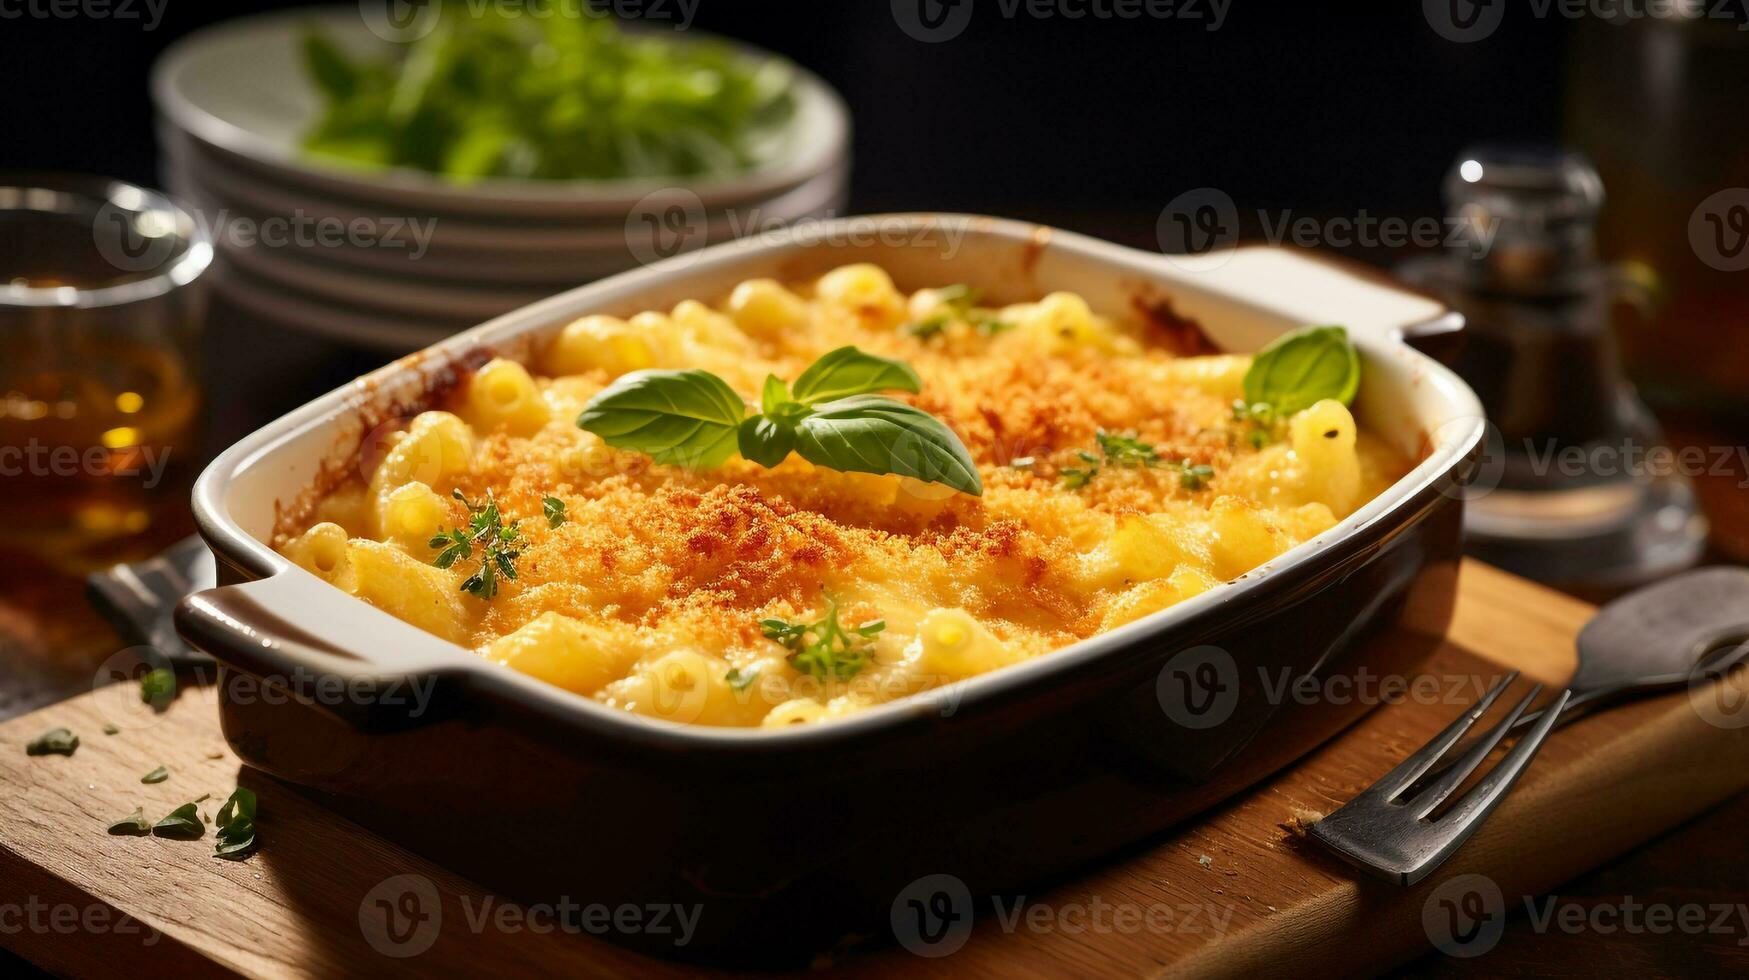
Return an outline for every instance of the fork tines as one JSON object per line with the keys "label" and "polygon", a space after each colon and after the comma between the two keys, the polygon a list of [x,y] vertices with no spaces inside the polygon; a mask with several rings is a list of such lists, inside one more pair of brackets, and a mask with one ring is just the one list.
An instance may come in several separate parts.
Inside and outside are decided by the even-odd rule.
{"label": "fork tines", "polygon": [[[1567,703],[1571,692],[1561,691],[1502,760],[1446,812],[1431,820],[1430,815],[1477,769],[1540,694],[1543,686],[1537,684],[1508,714],[1425,787],[1415,787],[1519,676],[1515,671],[1493,685],[1481,699],[1440,734],[1344,806],[1312,826],[1310,834],[1358,866],[1406,885],[1417,883],[1458,849],[1507,793],[1531,761]],[[1400,800],[1413,786],[1416,791]]]}

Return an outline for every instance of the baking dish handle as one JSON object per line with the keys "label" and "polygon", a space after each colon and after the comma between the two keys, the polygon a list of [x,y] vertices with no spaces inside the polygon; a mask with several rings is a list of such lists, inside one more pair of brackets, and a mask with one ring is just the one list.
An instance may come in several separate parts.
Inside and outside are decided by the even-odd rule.
{"label": "baking dish handle", "polygon": [[184,639],[231,669],[219,678],[226,698],[289,698],[317,708],[361,730],[391,730],[416,727],[443,717],[462,685],[455,646],[366,605],[337,609],[335,599],[351,600],[311,574],[294,568],[270,577],[195,593],[182,600],[173,612],[176,629]]}
{"label": "baking dish handle", "polygon": [[[1435,298],[1413,290],[1376,267],[1315,250],[1259,244],[1199,255],[1154,256],[1173,277],[1196,285],[1197,293],[1174,297],[1175,308],[1195,320],[1247,323],[1260,314],[1270,320],[1307,324],[1340,323],[1354,333],[1409,346],[1449,366],[1462,346],[1464,317]],[[1252,337],[1243,349],[1259,349],[1273,337],[1274,330]],[[1258,283],[1269,283],[1268,290],[1259,290]]]}

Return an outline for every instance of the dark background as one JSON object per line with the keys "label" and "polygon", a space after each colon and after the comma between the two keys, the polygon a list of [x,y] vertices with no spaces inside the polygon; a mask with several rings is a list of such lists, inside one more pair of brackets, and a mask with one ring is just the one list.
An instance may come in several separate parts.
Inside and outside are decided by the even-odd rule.
{"label": "dark background", "polygon": [[[1454,44],[1432,30],[1418,1],[1371,3],[1233,1],[1219,30],[1208,31],[1208,1],[1195,0],[1201,20],[1005,18],[999,0],[973,0],[973,20],[952,43],[922,44],[900,31],[889,0],[699,0],[694,25],[782,52],[826,78],[846,97],[856,122],[853,210],[946,209],[996,213],[1125,237],[1151,232],[1160,209],[1182,190],[1221,187],[1244,208],[1292,208],[1299,212],[1438,214],[1440,178],[1463,146],[1478,141],[1557,139],[1567,22],[1512,4],[1498,30],[1483,42]],[[157,29],[144,31],[142,20],[0,18],[0,59],[8,89],[0,108],[0,168],[91,171],[158,184],[146,78],[155,55],[176,39],[210,22],[297,3],[160,0],[165,6]],[[675,0],[649,10],[677,20]],[[3,0],[0,11],[20,10],[29,0]]]}

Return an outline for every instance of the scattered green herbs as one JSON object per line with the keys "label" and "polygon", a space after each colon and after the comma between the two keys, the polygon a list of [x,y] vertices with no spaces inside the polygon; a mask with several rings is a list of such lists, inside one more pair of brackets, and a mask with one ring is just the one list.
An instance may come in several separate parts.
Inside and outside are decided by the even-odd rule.
{"label": "scattered green herbs", "polygon": [[965,284],[954,284],[936,290],[939,307],[924,319],[903,324],[901,331],[924,342],[942,335],[950,323],[957,319],[967,321],[978,334],[985,336],[992,336],[1012,328],[1013,324],[989,316],[973,317],[973,308],[982,297],[982,291]]}
{"label": "scattered green herbs", "polygon": [[38,756],[53,754],[72,756],[81,743],[79,737],[67,728],[59,727],[45,732],[27,744],[26,751],[28,756]]}
{"label": "scattered green herbs", "polygon": [[1161,468],[1177,471],[1181,487],[1193,491],[1203,489],[1214,476],[1213,468],[1205,464],[1193,464],[1188,459],[1168,460],[1160,456],[1153,445],[1134,437],[1099,430],[1095,436],[1101,456],[1085,451],[1076,452],[1083,466],[1061,468],[1058,475],[1067,489],[1082,489],[1100,474],[1102,465],[1124,468]]}
{"label": "scattered green herbs", "polygon": [[1090,483],[1100,472],[1100,458],[1094,454],[1086,451],[1078,451],[1077,456],[1086,465],[1079,467],[1065,467],[1058,472],[1065,487],[1069,489],[1081,489]]}
{"label": "scattered green herbs", "polygon": [[1107,461],[1113,465],[1124,467],[1137,467],[1157,465],[1161,459],[1151,444],[1143,442],[1136,438],[1110,433],[1102,430],[1096,433],[1096,441],[1101,452]]}
{"label": "scattered green herbs", "polygon": [[744,670],[740,668],[733,668],[726,673],[725,680],[732,690],[738,693],[746,690],[754,683],[759,675],[758,670]]}
{"label": "scattered green herbs", "polygon": [[413,18],[425,33],[384,55],[354,56],[314,29],[302,39],[305,69],[326,107],[304,140],[307,153],[364,169],[410,167],[465,181],[486,177],[557,179],[609,179],[729,174],[756,167],[778,151],[795,115],[794,70],[784,59],[753,57],[720,43],[662,37],[656,32],[625,33],[599,11],[551,0],[486,5],[458,2],[429,4]]}
{"label": "scattered green herbs", "polygon": [[118,734],[121,730],[120,728],[112,723],[106,722],[102,727],[102,732],[106,735],[113,735]]}
{"label": "scattered green herbs", "polygon": [[460,590],[488,600],[498,593],[500,575],[513,581],[517,576],[514,561],[520,554],[520,527],[516,522],[505,523],[497,502],[489,489],[484,503],[473,503],[458,489],[451,494],[466,506],[470,514],[468,530],[456,528],[441,532],[430,539],[428,546],[440,552],[432,561],[437,568],[451,568],[457,561],[473,558],[473,545],[480,544],[482,552],[477,571],[462,583]]}
{"label": "scattered green herbs", "polygon": [[140,683],[140,699],[157,711],[163,711],[174,698],[177,686],[175,673],[170,667],[159,667],[151,670],[142,676]]}
{"label": "scattered green herbs", "polygon": [[150,772],[141,777],[140,782],[144,784],[154,784],[166,781],[169,777],[170,773],[166,766],[161,765]]}
{"label": "scattered green herbs", "polygon": [[142,807],[136,807],[130,814],[110,824],[107,830],[110,835],[125,836],[145,836],[151,833],[152,826],[145,816]]}
{"label": "scattered green herbs", "polygon": [[248,856],[256,844],[256,796],[252,791],[239,786],[220,808],[215,819],[217,842],[214,856],[230,860],[240,860]]}
{"label": "scattered green herbs", "polygon": [[203,836],[205,828],[194,801],[180,806],[151,826],[151,833],[156,836],[174,839],[196,840]]}
{"label": "scattered green herbs", "polygon": [[964,445],[941,420],[909,404],[873,393],[892,390],[920,392],[922,382],[908,364],[845,347],[824,354],[789,385],[772,376],[763,385],[759,412],[749,416],[745,402],[721,378],[702,370],[654,370],[629,373],[593,397],[576,422],[614,447],[646,453],[658,462],[705,470],[720,465],[738,450],[742,457],[767,468],[779,465],[792,451],[818,466],[841,471],[899,475],[942,484],[973,496],[982,494],[981,478]]}
{"label": "scattered green herbs", "polygon": [[1235,430],[1242,435],[1253,449],[1262,449],[1276,436],[1279,420],[1273,407],[1266,403],[1249,403],[1242,399],[1236,399],[1232,406],[1232,417]]}
{"label": "scattered green herbs", "polygon": [[949,316],[943,313],[936,313],[920,321],[909,322],[901,326],[901,331],[921,341],[926,342],[943,334],[950,321]]}
{"label": "scattered green herbs", "polygon": [[1333,399],[1349,405],[1357,392],[1360,379],[1359,354],[1342,326],[1315,326],[1300,329],[1279,338],[1256,355],[1243,380],[1244,403],[1248,413],[1256,413],[1259,406],[1266,406],[1272,418],[1286,418],[1324,399]]}
{"label": "scattered green herbs", "polygon": [[779,619],[765,619],[760,622],[764,635],[790,651],[788,661],[794,668],[820,680],[849,680],[869,665],[871,650],[870,640],[885,629],[885,620],[875,620],[847,630],[839,622],[836,603],[828,598],[825,613],[820,620],[810,623],[793,623]]}
{"label": "scattered green herbs", "polygon": [[566,505],[563,500],[555,497],[548,496],[542,498],[543,515],[547,521],[549,528],[556,528],[564,524],[567,520]]}

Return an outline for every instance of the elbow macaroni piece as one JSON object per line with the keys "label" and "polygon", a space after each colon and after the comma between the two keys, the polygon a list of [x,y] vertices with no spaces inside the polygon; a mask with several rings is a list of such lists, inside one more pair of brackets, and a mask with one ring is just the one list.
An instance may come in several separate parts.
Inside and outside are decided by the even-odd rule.
{"label": "elbow macaroni piece", "polygon": [[982,624],[963,609],[938,608],[927,614],[919,625],[918,640],[920,646],[918,662],[920,672],[927,676],[938,676],[950,679],[959,679],[977,675],[1017,661],[1015,653]]}
{"label": "elbow macaroni piece", "polygon": [[541,429],[551,418],[550,410],[530,375],[521,364],[502,359],[494,359],[475,372],[467,383],[465,412],[467,421],[477,430],[503,429],[513,435],[528,436]]}
{"label": "elbow macaroni piece", "polygon": [[[673,723],[774,728],[823,723],[928,689],[1006,667],[1194,599],[1322,534],[1408,470],[1404,459],[1361,430],[1347,407],[1327,400],[1280,421],[1233,413],[1252,359],[1243,355],[1180,357],[1148,344],[1146,326],[1100,315],[1074,292],[986,308],[966,283],[902,292],[882,267],[858,262],[794,286],[759,277],[740,282],[715,306],[693,300],[627,317],[586,315],[562,326],[535,358],[539,373],[503,357],[487,362],[388,440],[375,466],[308,507],[275,540],[287,559],[336,587],[503,666],[631,715]],[[699,368],[715,373],[751,404],[769,375],[789,382],[825,352],[848,345],[909,363],[923,380],[922,391],[895,393],[945,422],[967,445],[986,489],[977,499],[916,478],[830,470],[795,455],[770,469],[734,457],[713,472],[688,471],[612,446],[570,424],[594,395],[620,375],[644,369]],[[490,494],[504,537],[488,537],[469,523]],[[469,545],[434,564],[458,528]],[[497,573],[491,590],[477,577],[488,559]],[[548,515],[545,497],[566,505]]]}

